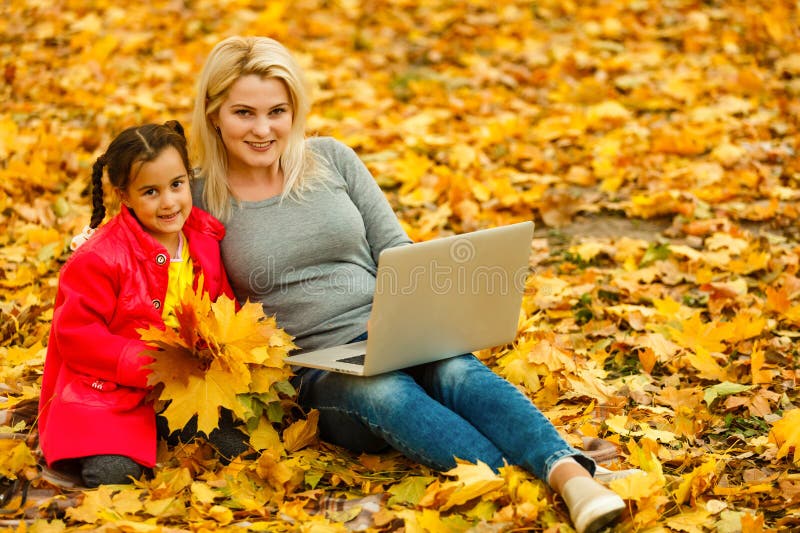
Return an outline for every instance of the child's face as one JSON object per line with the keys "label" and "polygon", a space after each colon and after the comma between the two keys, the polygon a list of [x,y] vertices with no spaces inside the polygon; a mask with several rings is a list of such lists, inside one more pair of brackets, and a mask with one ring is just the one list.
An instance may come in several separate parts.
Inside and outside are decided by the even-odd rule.
{"label": "child's face", "polygon": [[132,209],[144,230],[169,249],[177,245],[178,235],[192,208],[192,201],[187,171],[177,150],[169,145],[155,160],[143,163],[138,168],[138,172],[125,191],[121,191],[123,203]]}

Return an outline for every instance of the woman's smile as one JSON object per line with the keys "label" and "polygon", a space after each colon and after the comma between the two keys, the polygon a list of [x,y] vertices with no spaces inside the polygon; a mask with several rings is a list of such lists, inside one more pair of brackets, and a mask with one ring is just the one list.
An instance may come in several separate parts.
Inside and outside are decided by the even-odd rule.
{"label": "woman's smile", "polygon": [[275,141],[256,142],[250,141],[245,141],[250,147],[257,151],[265,151],[269,149]]}

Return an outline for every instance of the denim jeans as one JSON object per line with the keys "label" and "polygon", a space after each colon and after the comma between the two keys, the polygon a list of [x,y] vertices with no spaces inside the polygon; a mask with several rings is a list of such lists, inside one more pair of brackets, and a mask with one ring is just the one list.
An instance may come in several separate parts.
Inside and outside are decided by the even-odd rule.
{"label": "denim jeans", "polygon": [[416,461],[441,471],[455,467],[455,457],[474,462],[480,460],[496,470],[506,462],[523,468],[545,481],[554,462],[571,455],[593,475],[595,466],[593,461],[568,445],[547,418],[513,385],[493,372],[470,353],[456,357],[371,377],[362,377],[313,369],[303,369],[293,380],[299,391],[299,403],[306,408],[317,408],[320,412],[320,435],[325,440],[357,452],[376,453],[390,445]]}

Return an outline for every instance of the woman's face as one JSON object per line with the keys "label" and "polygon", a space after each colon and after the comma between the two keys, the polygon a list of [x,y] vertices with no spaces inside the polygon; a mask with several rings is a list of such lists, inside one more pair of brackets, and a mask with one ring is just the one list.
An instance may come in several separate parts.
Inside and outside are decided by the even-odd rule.
{"label": "woman's face", "polygon": [[286,148],[292,124],[293,115],[288,92],[283,82],[276,78],[263,78],[257,75],[245,75],[238,79],[233,85],[212,121],[218,128],[228,156],[228,172],[242,171],[247,172],[257,169],[266,168],[277,171],[280,157]]}

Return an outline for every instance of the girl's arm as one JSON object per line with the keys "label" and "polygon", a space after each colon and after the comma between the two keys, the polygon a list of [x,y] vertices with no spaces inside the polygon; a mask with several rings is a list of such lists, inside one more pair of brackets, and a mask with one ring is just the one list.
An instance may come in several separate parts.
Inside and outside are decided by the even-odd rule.
{"label": "girl's arm", "polygon": [[54,335],[53,339],[64,362],[77,371],[95,377],[127,386],[146,388],[148,371],[141,367],[153,359],[139,355],[149,348],[139,337],[135,330],[146,325],[141,317],[130,317],[131,323],[124,325],[125,334],[113,333],[110,326],[117,310],[120,290],[120,277],[114,268],[96,254],[88,252],[75,255],[64,268],[59,279],[59,286],[52,326]]}

